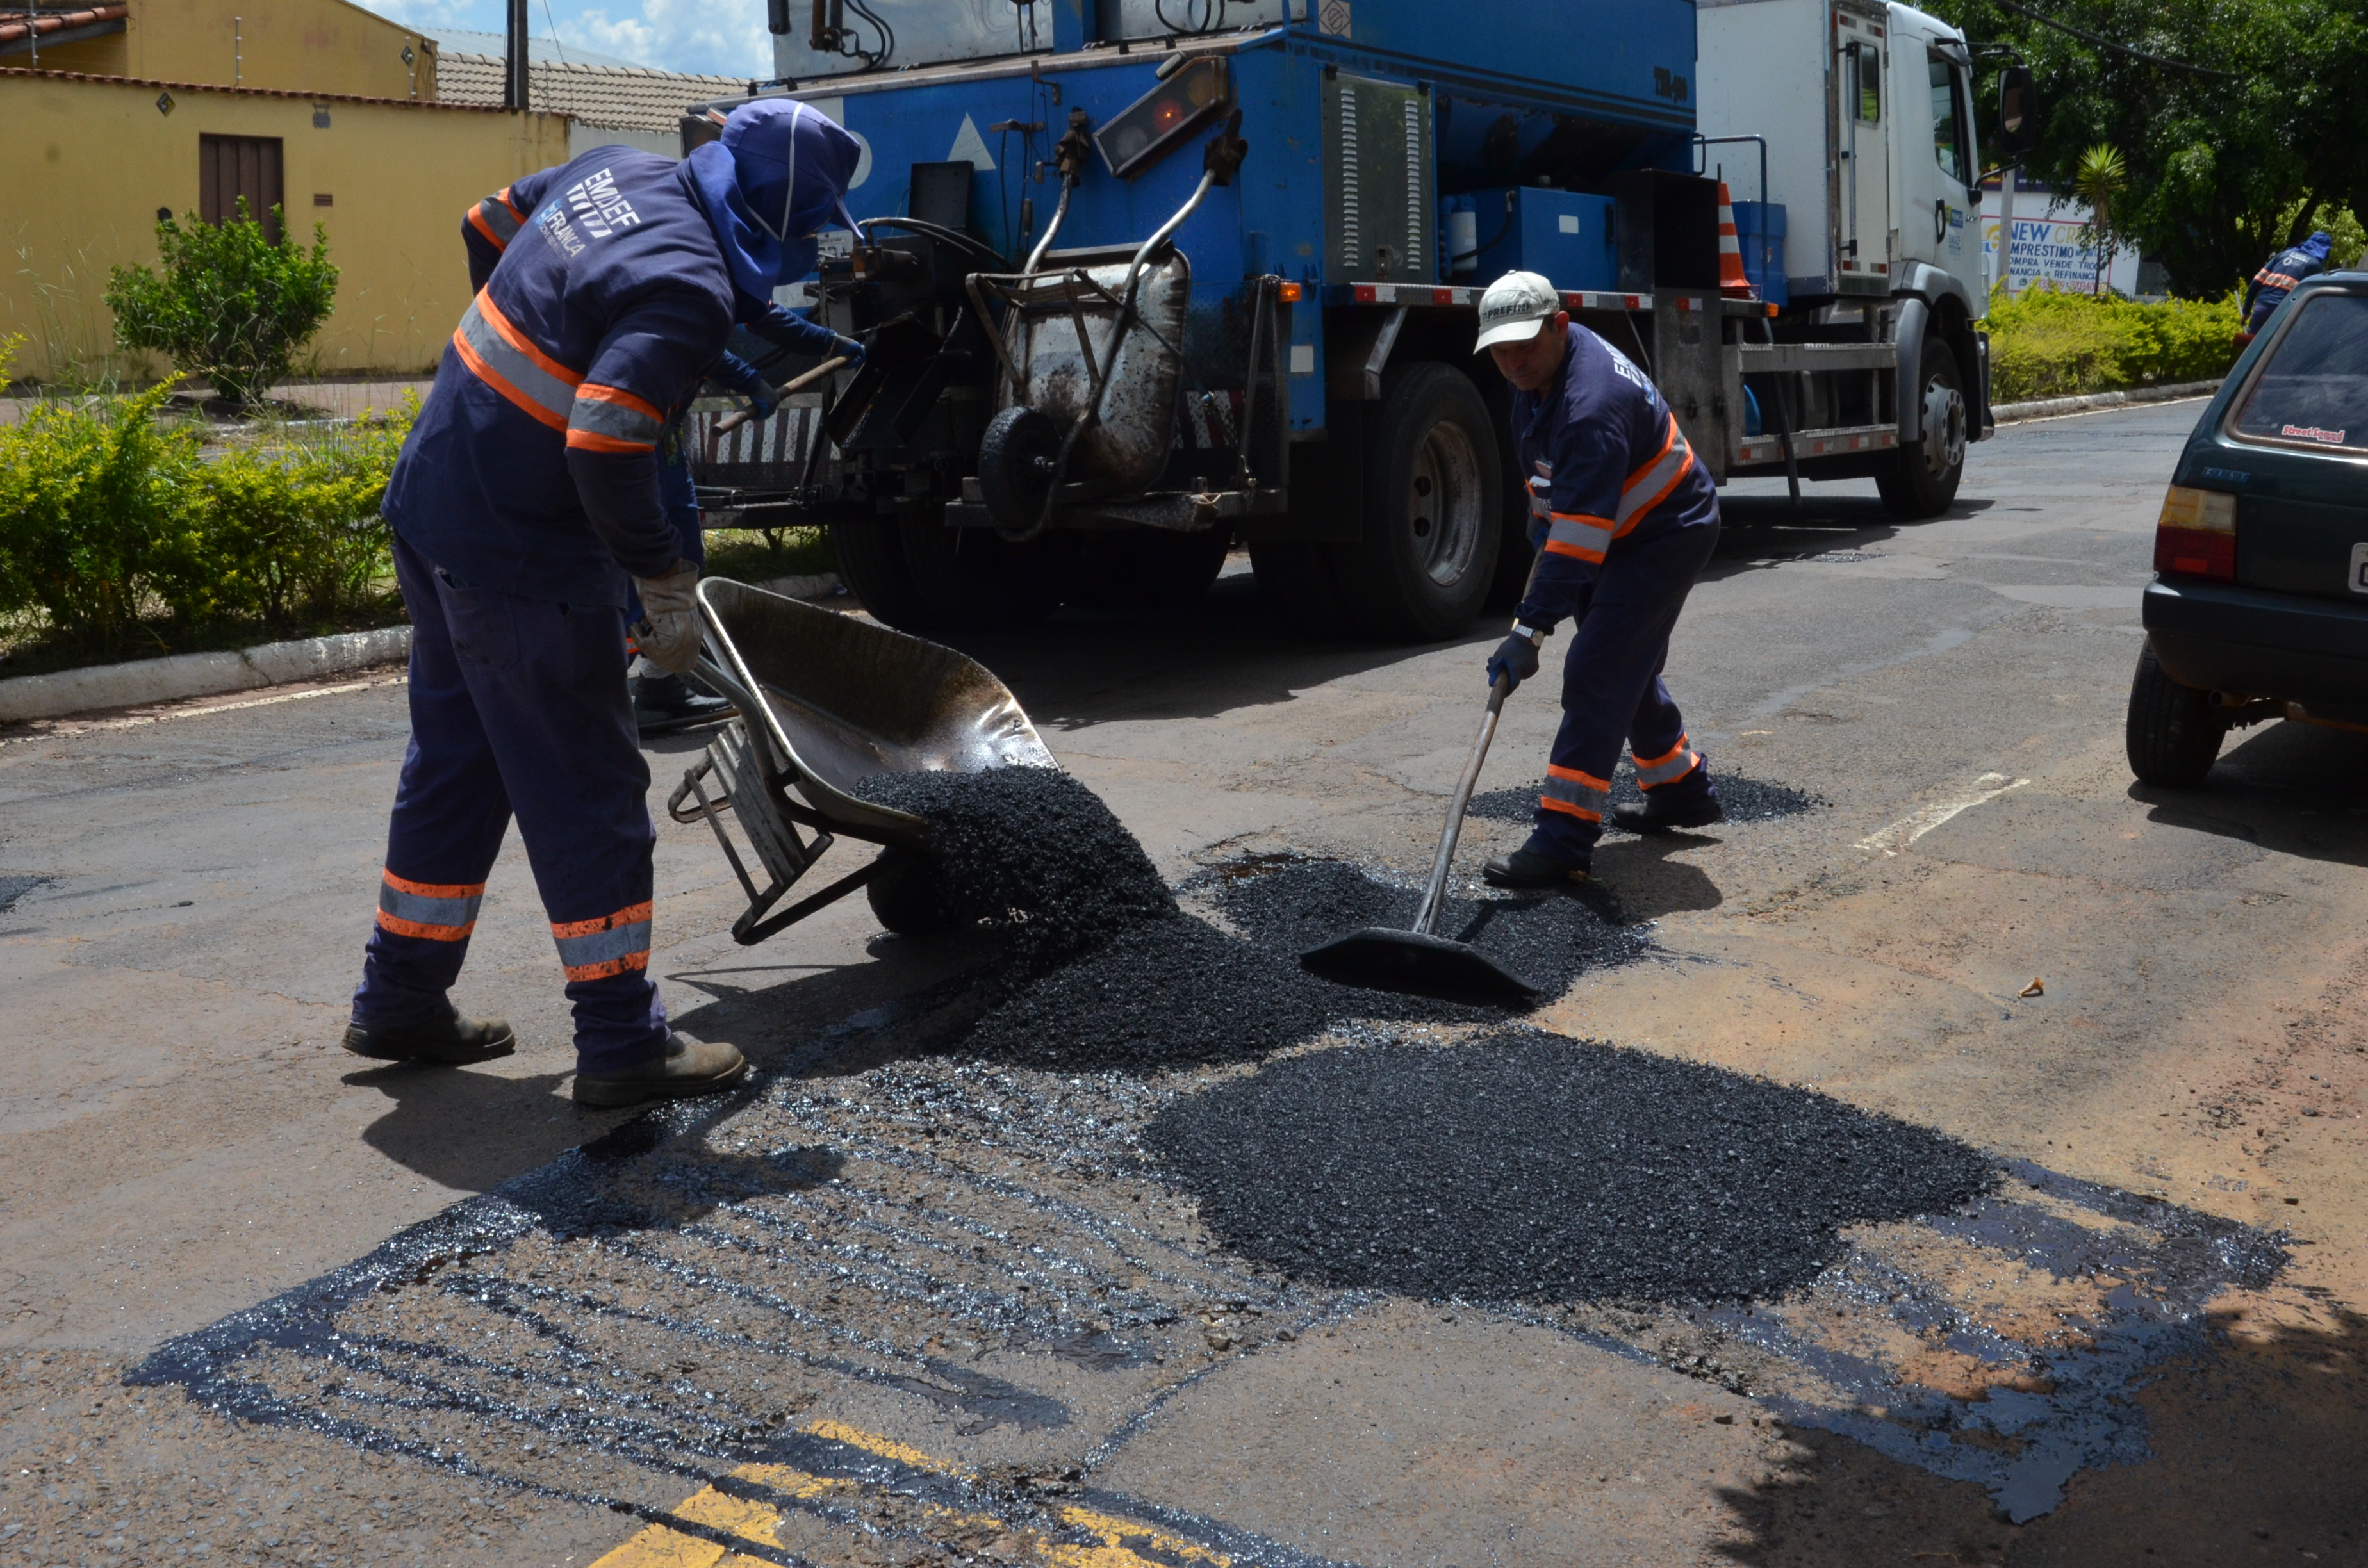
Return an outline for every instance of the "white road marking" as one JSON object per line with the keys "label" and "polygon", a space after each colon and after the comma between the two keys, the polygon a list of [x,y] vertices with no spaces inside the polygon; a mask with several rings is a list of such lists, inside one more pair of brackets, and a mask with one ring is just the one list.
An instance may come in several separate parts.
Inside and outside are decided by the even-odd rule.
{"label": "white road marking", "polygon": [[222,704],[186,708],[119,719],[81,722],[71,719],[35,722],[43,727],[0,740],[0,745],[65,737],[86,733],[125,730],[202,716],[253,709],[405,683],[406,675],[329,686]]}
{"label": "white road marking", "polygon": [[1977,778],[1969,790],[1922,808],[1858,842],[1856,848],[1893,857],[1930,832],[1965,811],[2031,782],[2028,778],[2009,779],[2005,775],[1990,771]]}

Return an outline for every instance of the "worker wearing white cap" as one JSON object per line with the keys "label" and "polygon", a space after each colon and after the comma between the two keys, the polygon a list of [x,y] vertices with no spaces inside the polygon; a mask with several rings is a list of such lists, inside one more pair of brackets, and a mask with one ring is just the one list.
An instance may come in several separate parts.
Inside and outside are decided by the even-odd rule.
{"label": "worker wearing white cap", "polygon": [[[1564,618],[1576,623],[1564,670],[1562,718],[1531,835],[1520,848],[1486,863],[1486,880],[1498,886],[1536,888],[1586,881],[1607,810],[1632,831],[1655,833],[1716,823],[1724,816],[1713,785],[1661,676],[1671,631],[1696,575],[1709,559],[1720,525],[1714,487],[1648,376],[1597,334],[1572,323],[1550,280],[1535,273],[1511,272],[1489,287],[1481,301],[1479,343],[1512,386],[1511,432],[1529,496],[1531,537],[1539,555],[1512,631],[1486,665],[1490,683],[1508,676],[1515,686],[1539,672],[1541,645]],[[1610,806],[1611,781],[1623,742],[1632,749],[1644,802]]]}

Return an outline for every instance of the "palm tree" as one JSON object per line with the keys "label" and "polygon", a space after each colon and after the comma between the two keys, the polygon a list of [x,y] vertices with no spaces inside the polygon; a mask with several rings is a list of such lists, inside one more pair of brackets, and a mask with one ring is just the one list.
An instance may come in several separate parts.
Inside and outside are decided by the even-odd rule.
{"label": "palm tree", "polygon": [[2102,293],[2104,277],[2113,248],[2112,237],[2112,203],[2127,180],[2127,167],[2123,155],[2109,143],[2100,142],[2087,149],[2079,158],[2074,176],[2075,193],[2090,208],[2089,240],[2097,246],[2098,261],[2092,292]]}

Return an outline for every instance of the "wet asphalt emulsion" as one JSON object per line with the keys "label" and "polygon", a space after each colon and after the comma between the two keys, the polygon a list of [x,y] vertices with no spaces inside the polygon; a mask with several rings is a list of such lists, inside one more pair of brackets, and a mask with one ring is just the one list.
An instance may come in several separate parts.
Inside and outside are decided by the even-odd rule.
{"label": "wet asphalt emulsion", "polygon": [[1269,1063],[1256,1074],[1178,1101],[1145,1135],[1167,1174],[1200,1199],[1202,1221],[1228,1247],[1310,1282],[1478,1301],[1731,1301],[1778,1296],[1805,1284],[1842,1256],[1844,1226],[1953,1210],[1987,1188],[1994,1174],[1982,1153],[1941,1133],[1861,1110],[1828,1096],[1698,1064],[1520,1028],[1441,1047],[1402,1043],[1317,1051]]}
{"label": "wet asphalt emulsion", "polygon": [[[1765,822],[1806,812],[1830,804],[1822,797],[1790,787],[1713,769],[1712,774],[1728,823]],[[1501,788],[1475,795],[1466,807],[1468,816],[1501,822],[1528,823],[1534,820],[1541,790],[1538,786],[1524,788]],[[1635,780],[1633,762],[1623,759],[1612,778],[1611,794],[1614,803],[1641,802],[1644,794]],[[1615,820],[1605,823],[1607,832],[1626,832]]]}

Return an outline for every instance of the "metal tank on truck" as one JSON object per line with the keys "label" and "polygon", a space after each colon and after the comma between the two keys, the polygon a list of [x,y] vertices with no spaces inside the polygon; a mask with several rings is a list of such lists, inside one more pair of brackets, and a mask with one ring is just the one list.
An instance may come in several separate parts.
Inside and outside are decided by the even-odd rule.
{"label": "metal tank on truck", "polygon": [[[694,423],[695,469],[709,503],[757,523],[828,525],[847,582],[879,619],[912,631],[1021,625],[1060,605],[1179,601],[1207,588],[1232,541],[1247,543],[1262,589],[1308,630],[1420,641],[1454,635],[1487,604],[1516,598],[1530,561],[1505,435],[1506,387],[1472,346],[1485,282],[1515,266],[1547,274],[1581,320],[1649,369],[1714,474],[1898,454],[1908,433],[1895,345],[1835,341],[1823,302],[1793,312],[1722,290],[1720,187],[1698,173],[1696,11],[1691,0],[1502,0],[1485,17],[1415,0],[774,0],[780,93],[804,99],[848,128],[867,149],[848,199],[860,233],[826,234],[821,275],[785,301],[867,342],[868,361],[757,425],[719,432],[714,413]],[[686,145],[715,133],[731,99],[685,116]],[[1770,437],[1748,412],[1772,403],[1786,412]],[[782,381],[811,363],[776,358],[767,368]]]}

